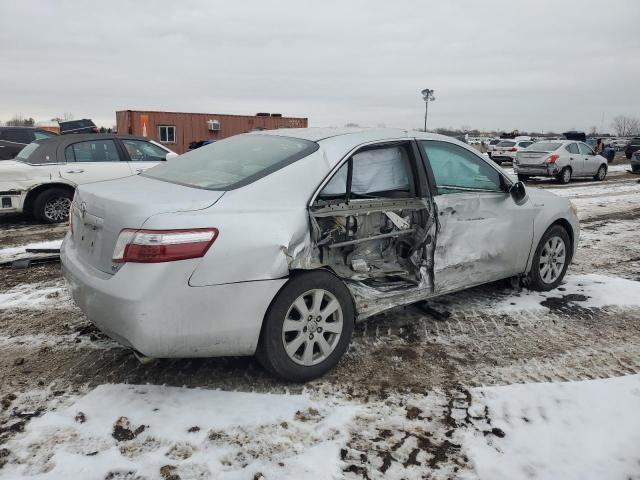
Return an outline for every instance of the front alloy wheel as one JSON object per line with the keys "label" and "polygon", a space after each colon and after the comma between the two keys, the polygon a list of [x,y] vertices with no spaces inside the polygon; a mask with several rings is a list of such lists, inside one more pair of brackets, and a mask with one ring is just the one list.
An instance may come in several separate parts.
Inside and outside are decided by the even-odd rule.
{"label": "front alloy wheel", "polygon": [[546,291],[554,289],[560,284],[566,273],[571,257],[571,245],[569,236],[566,229],[559,225],[552,225],[545,233],[542,237],[535,252],[532,263],[531,269],[528,275],[528,284],[534,290]]}
{"label": "front alloy wheel", "polygon": [[547,284],[553,284],[560,276],[564,268],[566,261],[566,247],[563,239],[558,236],[552,236],[545,244],[539,259],[539,269],[542,280]]}
{"label": "front alloy wheel", "polygon": [[256,355],[261,364],[269,371],[288,381],[303,382],[319,377],[336,365],[348,347],[353,330],[355,317],[353,301],[350,292],[340,279],[328,271],[319,270],[301,273],[291,277],[274,298],[265,317]]}
{"label": "front alloy wheel", "polygon": [[37,219],[44,223],[60,223],[68,220],[72,199],[73,192],[62,188],[50,188],[41,192],[36,198],[33,205],[33,212]]}

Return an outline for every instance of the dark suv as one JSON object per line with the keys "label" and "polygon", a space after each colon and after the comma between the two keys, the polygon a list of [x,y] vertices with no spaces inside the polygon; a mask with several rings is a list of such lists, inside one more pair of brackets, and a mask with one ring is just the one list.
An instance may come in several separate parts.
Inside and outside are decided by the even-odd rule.
{"label": "dark suv", "polygon": [[20,151],[28,144],[34,141],[55,136],[55,133],[42,129],[30,127],[0,127],[0,160],[7,160],[15,158]]}
{"label": "dark suv", "polygon": [[75,120],[63,121],[59,122],[60,130],[60,135],[75,133],[98,133],[99,131],[93,121],[89,119],[81,119],[79,120]]}
{"label": "dark suv", "polygon": [[631,159],[632,156],[635,151],[640,150],[640,137],[634,137],[627,144],[625,148],[625,155],[627,159]]}

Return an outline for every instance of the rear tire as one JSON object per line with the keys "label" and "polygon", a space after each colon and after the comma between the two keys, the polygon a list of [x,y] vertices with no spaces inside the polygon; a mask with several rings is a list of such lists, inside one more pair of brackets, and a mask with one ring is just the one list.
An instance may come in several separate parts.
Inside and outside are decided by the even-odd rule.
{"label": "rear tire", "polygon": [[265,317],[256,356],[259,362],[269,371],[287,381],[296,382],[304,382],[320,377],[335,366],[348,348],[353,331],[355,320],[355,313],[351,294],[342,281],[328,271],[318,270],[303,273],[291,278],[278,293],[272,302]]}
{"label": "rear tire", "polygon": [[68,220],[73,193],[68,190],[61,188],[49,188],[39,193],[34,202],[33,207],[33,213],[37,220],[48,224],[64,222]]}
{"label": "rear tire", "polygon": [[518,180],[525,182],[529,181],[530,177],[531,176],[527,175],[517,174]]}
{"label": "rear tire", "polygon": [[600,181],[604,181],[606,177],[607,173],[607,166],[605,165],[601,165],[598,170],[595,176],[594,175],[594,180]]}
{"label": "rear tire", "polygon": [[571,180],[572,175],[572,171],[570,167],[564,167],[556,177],[559,183],[564,184],[568,184]]}
{"label": "rear tire", "polygon": [[567,231],[562,226],[554,225],[545,232],[537,247],[533,258],[531,270],[528,275],[528,285],[532,290],[545,291],[554,289],[560,284],[564,277],[571,259],[571,243]]}

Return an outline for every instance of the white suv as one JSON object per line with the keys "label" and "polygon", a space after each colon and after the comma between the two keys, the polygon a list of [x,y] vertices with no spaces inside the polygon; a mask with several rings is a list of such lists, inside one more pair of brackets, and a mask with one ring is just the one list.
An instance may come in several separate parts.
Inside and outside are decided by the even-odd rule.
{"label": "white suv", "polygon": [[520,138],[516,137],[515,139],[504,139],[495,145],[492,152],[491,159],[500,165],[504,162],[513,162],[518,152],[524,149],[534,143],[530,138]]}
{"label": "white suv", "polygon": [[125,177],[137,174],[177,154],[166,147],[142,137],[111,134],[72,134],[38,140],[29,144],[20,151],[15,159],[0,161],[0,214],[19,213],[27,213],[46,223],[64,222],[68,219],[69,209],[76,186],[88,183]]}

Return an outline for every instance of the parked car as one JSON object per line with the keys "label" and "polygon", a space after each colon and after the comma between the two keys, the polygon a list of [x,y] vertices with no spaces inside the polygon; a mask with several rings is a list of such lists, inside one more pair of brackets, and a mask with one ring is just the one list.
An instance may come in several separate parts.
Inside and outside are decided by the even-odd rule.
{"label": "parked car", "polygon": [[633,137],[627,144],[625,148],[625,155],[627,159],[631,159],[632,155],[635,151],[640,150],[640,137]]}
{"label": "parked car", "polygon": [[489,157],[491,158],[492,156],[493,150],[496,145],[502,140],[498,138],[496,139],[492,139],[488,142],[487,151]]}
{"label": "parked car", "polygon": [[503,140],[496,144],[491,155],[491,159],[499,165],[506,161],[512,162],[516,156],[517,153],[535,142],[528,140],[519,140],[515,139],[513,140]]}
{"label": "parked car", "polygon": [[632,155],[630,162],[632,173],[640,173],[640,150],[636,150]]}
{"label": "parked car", "polygon": [[529,189],[512,179],[496,165],[465,144],[443,135],[387,129],[288,129],[238,135],[195,150],[130,178],[79,186],[73,201],[69,229],[61,249],[63,270],[75,302],[100,329],[120,343],[147,357],[199,357],[255,354],[267,369],[290,381],[305,381],[319,376],[335,366],[349,345],[355,322],[395,307],[508,277],[524,276],[532,289],[547,290],[558,287],[575,252],[579,230],[576,211],[569,201],[543,190]]}
{"label": "parked car", "polygon": [[[602,156],[606,158],[609,163],[613,161],[615,157],[615,149],[612,145],[610,138],[601,138],[604,145]],[[585,143],[592,149],[597,152],[597,138],[592,137],[587,139]]]}
{"label": "parked car", "polygon": [[30,127],[0,127],[0,160],[5,160],[12,159],[28,144],[36,140],[52,137],[57,135],[47,130]]}
{"label": "parked car", "polygon": [[554,177],[561,183],[568,183],[572,178],[591,177],[597,180],[605,180],[608,170],[607,159],[600,155],[596,155],[594,151],[586,143],[570,140],[561,141],[545,141],[535,143],[518,153],[514,165],[514,171],[517,175],[519,180],[526,181],[532,176]]}
{"label": "parked car", "polygon": [[92,120],[88,119],[82,119],[78,120],[63,121],[59,122],[60,130],[61,135],[67,134],[88,133],[99,133],[98,129]]}
{"label": "parked car", "polygon": [[78,134],[74,135],[55,136],[34,141],[22,149],[14,160],[0,160],[0,214],[15,213],[27,213],[46,223],[62,222],[67,220],[72,197],[77,186],[81,184],[124,177],[139,173],[160,162],[177,154],[161,145],[142,137],[108,134]]}
{"label": "parked car", "polygon": [[624,151],[626,146],[628,142],[628,140],[622,139],[616,139],[611,142],[612,147],[617,151]]}

